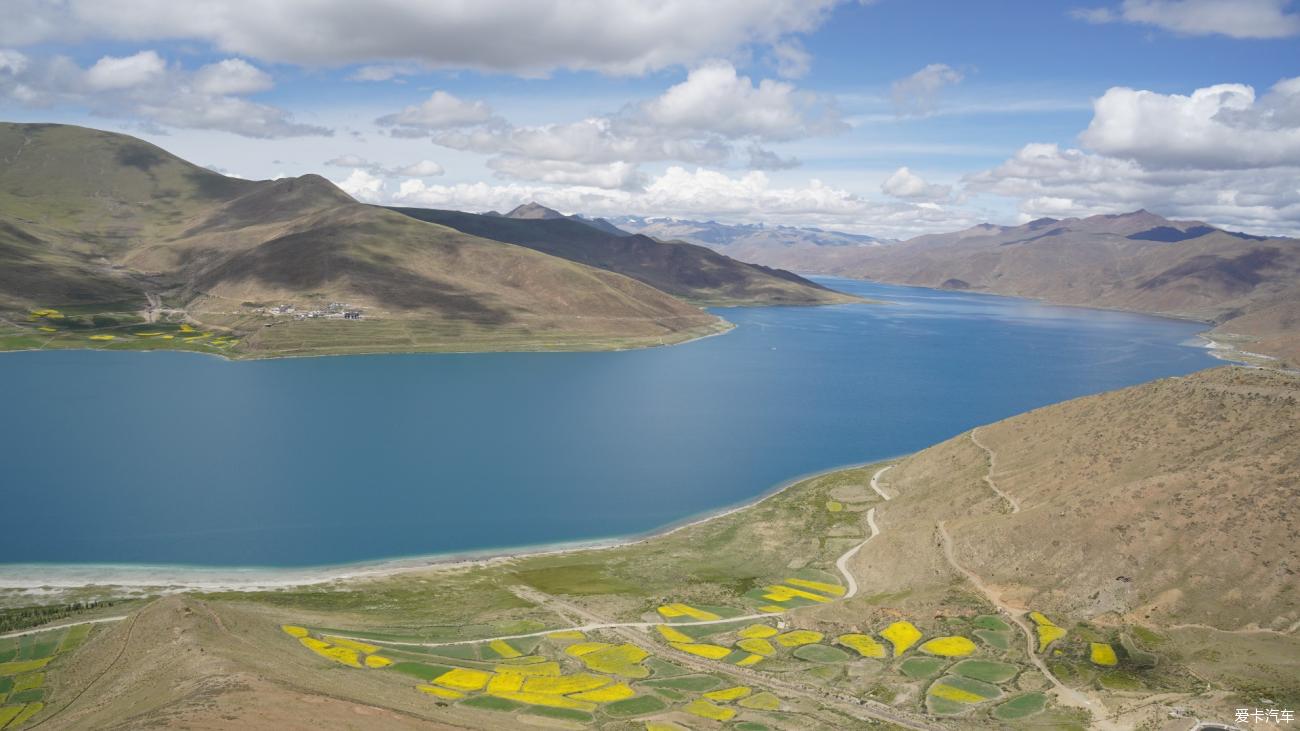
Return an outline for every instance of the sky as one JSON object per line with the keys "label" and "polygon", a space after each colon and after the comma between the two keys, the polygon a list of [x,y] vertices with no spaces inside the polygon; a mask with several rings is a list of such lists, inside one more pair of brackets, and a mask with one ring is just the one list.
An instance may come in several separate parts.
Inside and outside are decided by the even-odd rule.
{"label": "sky", "polygon": [[1300,235],[1300,6],[1288,0],[1123,0],[942,2],[937,0],[357,0],[212,0],[201,4],[159,0],[0,0],[0,120],[70,123],[131,134],[225,174],[258,179],[319,173],[364,202],[502,212],[532,199],[570,214],[655,216],[819,227],[896,239],[993,223],[1147,210],[1260,234]]}

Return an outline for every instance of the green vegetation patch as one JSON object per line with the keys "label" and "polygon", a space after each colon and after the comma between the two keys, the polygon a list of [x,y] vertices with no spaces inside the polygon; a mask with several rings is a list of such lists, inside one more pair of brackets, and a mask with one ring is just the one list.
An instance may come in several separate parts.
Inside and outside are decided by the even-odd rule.
{"label": "green vegetation patch", "polygon": [[997,686],[974,679],[953,675],[947,675],[931,684],[927,694],[943,699],[964,703],[973,704],[995,699],[1002,697],[1002,691]]}
{"label": "green vegetation patch", "polygon": [[1018,666],[1008,663],[978,659],[968,659],[957,663],[949,670],[954,674],[990,683],[1003,683],[1015,677],[1019,671]]}
{"label": "green vegetation patch", "polygon": [[824,663],[836,663],[845,662],[850,659],[850,655],[839,648],[820,644],[811,644],[798,647],[792,654],[799,659],[811,662]]}
{"label": "green vegetation patch", "polygon": [[388,668],[400,673],[424,680],[430,681],[451,670],[451,667],[413,662],[398,662]]}
{"label": "green vegetation patch", "polygon": [[743,721],[734,725],[734,728],[738,731],[768,731],[769,727],[760,723],[749,721]]}
{"label": "green vegetation patch", "polygon": [[917,679],[935,677],[947,664],[946,660],[934,657],[918,657],[907,658],[900,664],[899,669],[906,677]]}
{"label": "green vegetation patch", "polygon": [[606,565],[598,563],[562,565],[519,571],[512,574],[521,581],[547,594],[586,595],[637,593],[637,587],[619,579],[605,574]]}
{"label": "green vegetation patch", "polygon": [[1132,673],[1122,670],[1111,670],[1101,674],[1098,680],[1103,687],[1112,690],[1132,691],[1143,689],[1143,684],[1141,679]]}
{"label": "green vegetation patch", "polygon": [[940,716],[951,716],[961,714],[971,709],[970,705],[948,700],[934,696],[926,696],[926,702],[927,708],[930,713]]}
{"label": "green vegetation patch", "polygon": [[2,700],[4,695],[8,693],[12,688],[14,684],[14,680],[12,676],[0,676],[0,700]]}
{"label": "green vegetation patch", "polygon": [[1140,668],[1154,668],[1158,663],[1158,656],[1140,648],[1132,636],[1127,632],[1120,633],[1120,644],[1130,663]]}
{"label": "green vegetation patch", "polygon": [[1005,721],[1017,720],[1040,713],[1047,707],[1047,696],[1040,692],[1032,692],[1018,695],[993,709],[993,717]]}
{"label": "green vegetation patch", "polygon": [[979,615],[972,620],[973,627],[1000,632],[1009,632],[1011,629],[1007,622],[997,615]]}
{"label": "green vegetation patch", "polygon": [[7,700],[11,703],[35,703],[44,700],[44,688],[32,688],[27,690],[12,692]]}
{"label": "green vegetation patch", "polygon": [[575,709],[559,708],[540,706],[529,706],[524,712],[530,715],[589,723],[593,720],[593,716],[587,712]]}
{"label": "green vegetation patch", "polygon": [[643,695],[607,704],[603,709],[608,715],[619,718],[633,717],[657,712],[666,708],[666,704],[656,696]]}
{"label": "green vegetation patch", "polygon": [[647,680],[642,683],[647,686],[694,691],[706,691],[714,688],[721,684],[721,679],[711,675],[696,674],[669,678]]}
{"label": "green vegetation patch", "polygon": [[651,656],[642,663],[651,670],[655,678],[667,678],[680,676],[690,674],[689,670],[673,663],[667,661],[655,656]]}
{"label": "green vegetation patch", "polygon": [[488,695],[477,695],[460,702],[460,705],[472,708],[497,711],[512,711],[523,707],[523,704],[510,700]]}
{"label": "green vegetation patch", "polygon": [[[740,630],[753,622],[747,620],[730,623],[702,624],[693,625],[684,624],[673,628],[697,640],[703,639],[710,636]],[[687,617],[684,621],[692,621]]]}
{"label": "green vegetation patch", "polygon": [[973,632],[975,636],[986,644],[998,650],[1005,651],[1009,650],[1011,645],[1011,636],[1010,632],[1000,631],[988,629],[978,629]]}

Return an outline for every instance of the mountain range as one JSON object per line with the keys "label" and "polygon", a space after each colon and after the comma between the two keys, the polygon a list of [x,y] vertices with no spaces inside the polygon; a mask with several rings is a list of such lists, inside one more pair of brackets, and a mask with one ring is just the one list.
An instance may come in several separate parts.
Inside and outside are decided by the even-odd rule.
{"label": "mountain range", "polygon": [[702,246],[674,241],[662,242],[648,236],[623,232],[603,220],[567,216],[535,203],[522,205],[505,215],[416,208],[393,208],[400,213],[476,236],[514,244],[605,270],[621,273],[670,294],[704,305],[788,304],[799,305],[855,301],[850,297],[842,295],[786,271],[745,263]]}
{"label": "mountain range", "polygon": [[[834,302],[848,299],[794,275],[745,265],[722,256],[707,257],[713,278],[680,283],[673,277],[698,275],[692,268],[704,254],[642,238],[637,243],[636,278],[621,271],[621,262],[606,258],[597,266],[541,251],[465,232],[358,202],[319,175],[256,182],[224,176],[130,136],[65,125],[0,123],[0,323],[15,328],[19,348],[35,345],[28,311],[70,309],[128,320],[137,313],[222,330],[245,356],[398,350],[571,349],[626,347],[674,342],[725,329],[722,320],[644,281],[651,281],[700,301],[753,304]],[[316,318],[265,318],[267,310],[323,313],[329,306],[358,313],[360,321],[343,324]],[[41,347],[86,347],[86,337],[42,336]],[[555,221],[510,219],[517,239],[545,238],[519,233],[534,225],[549,229]],[[656,260],[670,266],[685,259],[686,267],[656,269]]]}
{"label": "mountain range", "polygon": [[747,252],[753,261],[803,272],[866,279],[890,283],[1021,296],[1063,304],[1128,310],[1196,319],[1215,324],[1213,336],[1292,363],[1300,363],[1300,239],[1264,237],[1223,230],[1200,221],[1174,221],[1142,209],[1132,213],[1061,219],[1043,218],[1015,226],[981,224],[958,232],[924,235],[886,246],[822,246],[805,244]]}

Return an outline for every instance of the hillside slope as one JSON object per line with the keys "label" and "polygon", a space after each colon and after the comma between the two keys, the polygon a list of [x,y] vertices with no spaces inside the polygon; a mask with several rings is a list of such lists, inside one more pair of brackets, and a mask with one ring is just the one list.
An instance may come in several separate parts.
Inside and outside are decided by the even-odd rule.
{"label": "hillside slope", "polygon": [[[1197,221],[1172,221],[1144,210],[1125,214],[1059,220],[1047,218],[1012,227],[983,224],[962,231],[917,237],[896,245],[876,247],[806,247],[776,252],[758,261],[799,271],[847,276],[901,284],[970,290],[1043,299],[1056,303],[1131,310],[1199,319],[1218,324],[1267,308],[1300,301],[1300,239],[1256,237],[1224,231]],[[1300,343],[1300,329],[1283,326],[1283,319],[1260,318],[1234,326],[1225,324],[1219,332],[1232,331],[1259,342],[1253,349],[1295,362]]]}
{"label": "hillside slope", "polygon": [[[129,325],[147,319],[153,346],[208,348],[199,335],[179,339],[181,322],[219,332],[220,353],[265,354],[463,349],[607,348],[675,342],[722,329],[720,320],[663,292],[623,276],[357,203],[327,180],[315,175],[271,181],[247,181],[219,175],[131,137],[71,126],[0,124],[0,310],[6,310],[11,347],[33,347],[41,324],[41,347],[146,347]],[[25,311],[47,308],[86,314],[29,322]],[[273,316],[269,312],[318,313],[313,317]],[[360,312],[358,321],[342,322],[344,310]]]}
{"label": "hillside slope", "polygon": [[[859,562],[868,583],[885,591],[939,589],[949,572],[935,537],[937,521],[946,520],[956,556],[1010,605],[1104,623],[1138,623],[1161,627],[1197,624],[1228,630],[1263,628],[1292,633],[1300,626],[1300,545],[1293,540],[1295,509],[1300,493],[1300,378],[1275,371],[1229,366],[1045,407],[969,432],[904,459],[889,475],[888,489],[897,496],[881,513],[882,543],[874,559]],[[1004,496],[990,488],[986,475]]]}
{"label": "hillside slope", "polygon": [[425,221],[441,224],[468,234],[524,246],[551,255],[629,276],[663,291],[704,305],[771,305],[822,304],[853,301],[851,297],[830,290],[791,273],[739,261],[701,246],[682,243],[663,243],[647,236],[616,233],[587,221],[567,217],[536,204],[523,206],[502,217],[436,209],[394,208],[398,212]]}

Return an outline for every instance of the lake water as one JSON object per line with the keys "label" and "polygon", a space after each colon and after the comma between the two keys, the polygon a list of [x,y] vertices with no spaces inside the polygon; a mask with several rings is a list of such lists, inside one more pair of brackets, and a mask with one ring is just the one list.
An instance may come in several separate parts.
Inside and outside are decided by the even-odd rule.
{"label": "lake water", "polygon": [[614,353],[388,355],[236,362],[183,353],[42,352],[0,354],[1,563],[120,563],[225,566],[309,566],[601,538],[639,533],[752,498],[799,474],[911,452],[976,426],[1045,404],[1216,365],[1194,337],[1201,325],[1120,313],[1056,307],[1022,300],[825,279],[836,288],[891,301],[892,305],[720,310],[739,327],[728,334],[674,347]]}

